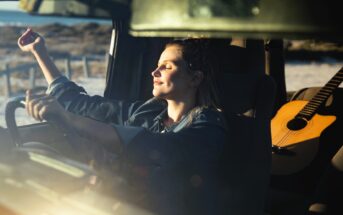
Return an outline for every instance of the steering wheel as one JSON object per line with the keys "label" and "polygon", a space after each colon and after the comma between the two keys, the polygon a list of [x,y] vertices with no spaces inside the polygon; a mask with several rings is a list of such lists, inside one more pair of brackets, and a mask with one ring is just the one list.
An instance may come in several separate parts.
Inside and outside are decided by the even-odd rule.
{"label": "steering wheel", "polygon": [[5,116],[6,124],[10,134],[12,141],[13,144],[17,147],[18,147],[22,146],[23,142],[20,136],[17,125],[15,119],[15,110],[18,108],[25,108],[25,97],[23,96],[19,96],[11,99],[10,99],[6,105],[5,110]]}
{"label": "steering wheel", "polygon": [[21,137],[16,123],[15,116],[15,112],[17,108],[25,108],[25,96],[19,96],[11,99],[10,99],[6,105],[5,110],[5,117],[6,123],[10,136],[11,136],[12,144],[17,148],[32,150],[37,150],[56,154],[60,154],[57,150],[50,146],[44,143],[35,141],[24,142]]}

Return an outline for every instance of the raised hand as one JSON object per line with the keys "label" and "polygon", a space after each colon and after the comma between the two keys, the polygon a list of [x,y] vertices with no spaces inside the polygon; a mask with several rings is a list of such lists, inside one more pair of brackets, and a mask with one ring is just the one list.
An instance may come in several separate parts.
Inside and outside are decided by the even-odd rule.
{"label": "raised hand", "polygon": [[29,52],[33,54],[37,61],[42,71],[44,76],[48,83],[49,84],[55,79],[61,76],[61,74],[56,66],[49,56],[47,51],[43,37],[41,36],[37,33],[28,28],[20,37],[18,40],[18,45],[22,51]]}
{"label": "raised hand", "polygon": [[18,40],[18,45],[22,51],[29,52],[33,52],[45,49],[45,43],[43,37],[39,35],[39,34],[35,32],[30,28],[28,28],[20,37]]}

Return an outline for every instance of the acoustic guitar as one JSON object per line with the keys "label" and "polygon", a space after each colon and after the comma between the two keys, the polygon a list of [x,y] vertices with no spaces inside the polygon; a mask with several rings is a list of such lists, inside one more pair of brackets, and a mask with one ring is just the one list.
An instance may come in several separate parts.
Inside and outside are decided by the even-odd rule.
{"label": "acoustic guitar", "polygon": [[322,132],[336,120],[336,116],[324,116],[316,113],[320,107],[338,87],[343,80],[343,66],[320,91],[309,101],[296,100],[287,103],[280,108],[271,122],[272,146],[272,175],[288,175],[298,172],[308,166],[315,157],[317,153],[319,145],[319,138]]}

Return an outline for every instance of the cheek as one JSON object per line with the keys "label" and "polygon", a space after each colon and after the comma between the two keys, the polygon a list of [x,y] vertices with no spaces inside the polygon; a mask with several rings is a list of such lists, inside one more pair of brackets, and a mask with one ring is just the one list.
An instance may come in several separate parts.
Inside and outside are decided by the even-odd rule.
{"label": "cheek", "polygon": [[170,86],[174,85],[175,81],[176,83],[178,78],[176,74],[166,74],[164,77],[164,83],[166,86]]}
{"label": "cheek", "polygon": [[168,88],[170,88],[170,90],[175,90],[182,89],[182,90],[186,89],[190,87],[190,78],[188,74],[185,74],[185,72],[180,70],[176,70],[172,72],[167,74],[164,74],[163,77],[164,86]]}
{"label": "cheek", "polygon": [[189,88],[191,86],[190,83],[190,77],[188,75],[184,74],[178,74],[173,77],[172,76],[172,81],[173,85],[174,85],[179,88],[186,89],[184,88]]}

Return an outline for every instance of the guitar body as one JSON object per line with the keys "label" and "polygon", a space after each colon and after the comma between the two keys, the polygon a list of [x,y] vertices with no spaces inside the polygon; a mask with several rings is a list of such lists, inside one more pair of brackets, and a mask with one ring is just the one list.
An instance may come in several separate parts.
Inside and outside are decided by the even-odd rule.
{"label": "guitar body", "polygon": [[282,148],[280,151],[273,151],[272,158],[272,174],[277,175],[287,175],[295,173],[303,169],[310,164],[316,155],[319,145],[319,139],[321,132],[336,120],[336,116],[324,116],[316,114],[309,120],[304,128],[297,130],[291,130],[287,127],[287,123],[295,117],[308,102],[309,101],[292,101],[281,107],[271,122],[272,145]]}

